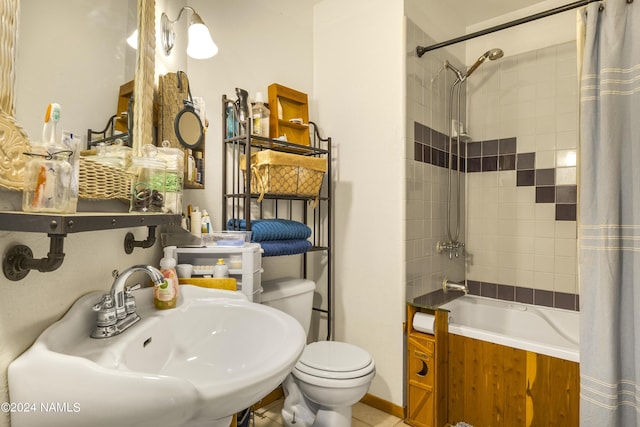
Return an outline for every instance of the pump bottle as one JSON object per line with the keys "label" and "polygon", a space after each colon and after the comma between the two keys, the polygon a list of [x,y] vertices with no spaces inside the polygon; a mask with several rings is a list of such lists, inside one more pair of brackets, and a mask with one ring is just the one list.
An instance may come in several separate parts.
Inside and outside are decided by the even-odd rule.
{"label": "pump bottle", "polygon": [[154,293],[154,304],[157,309],[170,309],[176,307],[179,289],[179,283],[177,274],[175,269],[176,261],[173,255],[174,255],[176,247],[174,246],[168,246],[164,248],[164,256],[160,262],[161,272],[165,279],[163,284],[155,286]]}

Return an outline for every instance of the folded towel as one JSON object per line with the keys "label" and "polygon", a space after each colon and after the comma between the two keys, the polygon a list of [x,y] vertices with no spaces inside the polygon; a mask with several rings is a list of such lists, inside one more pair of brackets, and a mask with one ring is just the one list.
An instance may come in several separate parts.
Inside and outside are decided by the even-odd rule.
{"label": "folded towel", "polygon": [[[308,239],[311,235],[311,228],[304,224],[296,221],[281,219],[262,219],[251,221],[251,231],[252,233],[251,240],[255,242]],[[227,230],[246,230],[246,221],[238,219],[228,219],[227,226]]]}
{"label": "folded towel", "polygon": [[259,242],[263,250],[264,250],[263,257],[278,256],[301,254],[306,253],[313,245],[307,240],[280,240],[278,241],[269,241]]}

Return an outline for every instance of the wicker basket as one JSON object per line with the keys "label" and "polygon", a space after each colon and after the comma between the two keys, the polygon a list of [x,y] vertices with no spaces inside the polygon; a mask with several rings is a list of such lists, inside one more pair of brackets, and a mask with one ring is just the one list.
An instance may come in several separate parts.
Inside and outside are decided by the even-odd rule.
{"label": "wicker basket", "polygon": [[79,184],[79,198],[83,199],[98,200],[110,200],[115,199],[128,203],[130,200],[132,178],[133,174],[129,173],[123,169],[98,162],[89,157],[80,157]]}
{"label": "wicker basket", "polygon": [[[252,193],[260,194],[258,201],[262,201],[265,194],[317,198],[320,191],[324,174],[327,168],[327,160],[323,158],[305,156],[268,150],[264,150],[251,154],[251,169],[252,173],[251,188]],[[244,173],[246,183],[246,156],[241,155],[240,166]]]}

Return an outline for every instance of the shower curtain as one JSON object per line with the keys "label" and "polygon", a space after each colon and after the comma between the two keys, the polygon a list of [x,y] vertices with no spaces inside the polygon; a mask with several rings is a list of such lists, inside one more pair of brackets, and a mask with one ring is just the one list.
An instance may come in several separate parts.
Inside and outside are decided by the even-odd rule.
{"label": "shower curtain", "polygon": [[640,4],[633,4],[633,0],[609,0],[590,4],[578,13],[579,52],[583,52],[580,83],[580,102],[579,261],[581,329],[581,378],[580,425],[586,427],[640,427]]}

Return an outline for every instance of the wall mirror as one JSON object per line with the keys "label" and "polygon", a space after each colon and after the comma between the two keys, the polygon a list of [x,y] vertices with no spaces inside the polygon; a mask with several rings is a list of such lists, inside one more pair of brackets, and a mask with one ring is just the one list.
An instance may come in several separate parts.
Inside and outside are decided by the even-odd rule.
{"label": "wall mirror", "polygon": [[[58,102],[62,108],[59,128],[78,134],[85,138],[88,128],[102,128],[104,124],[116,111],[120,86],[134,79],[133,140],[134,153],[139,152],[141,145],[152,141],[152,121],[155,48],[155,2],[146,0],[111,0],[107,2],[99,0],[6,0],[0,12],[2,22],[8,24],[0,39],[1,80],[0,91],[0,188],[22,189],[21,170],[24,166],[21,151],[27,151],[31,141],[40,141],[45,110],[49,103]],[[144,49],[134,49],[127,44],[125,39],[139,27],[139,40]]]}

